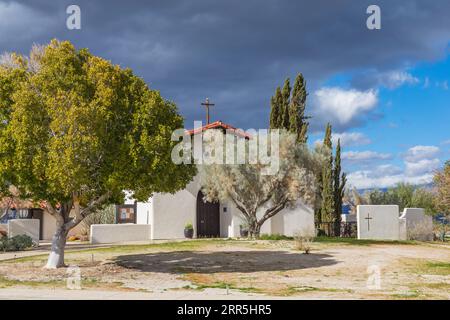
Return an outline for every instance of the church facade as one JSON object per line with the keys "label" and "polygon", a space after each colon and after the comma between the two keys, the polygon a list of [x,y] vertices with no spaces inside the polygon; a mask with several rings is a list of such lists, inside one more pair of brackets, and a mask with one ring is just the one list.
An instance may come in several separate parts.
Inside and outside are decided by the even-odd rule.
{"label": "church facade", "polygon": [[[186,224],[192,224],[194,228],[194,238],[211,238],[215,237],[228,238],[240,237],[241,227],[244,223],[241,212],[231,201],[212,203],[205,201],[201,189],[200,179],[197,175],[184,189],[174,194],[168,194],[160,193],[156,194],[145,202],[136,202],[131,199],[126,200],[125,206],[134,206],[136,223],[150,225],[151,233],[151,239],[179,239],[184,238],[184,229]],[[311,208],[298,201],[296,208],[286,208],[265,222],[261,228],[261,234],[276,234],[292,236],[297,232],[314,233],[314,214]],[[189,132],[192,135],[211,129],[230,130],[238,130],[222,122],[218,121]],[[261,216],[264,209],[262,207]]]}

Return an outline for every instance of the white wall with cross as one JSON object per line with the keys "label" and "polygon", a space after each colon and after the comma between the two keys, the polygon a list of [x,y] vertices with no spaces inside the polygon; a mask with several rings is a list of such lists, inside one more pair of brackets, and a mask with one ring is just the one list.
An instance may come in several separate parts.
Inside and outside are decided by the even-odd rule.
{"label": "white wall with cross", "polygon": [[396,205],[357,205],[357,231],[358,239],[368,239],[391,240],[399,240],[400,235],[399,232],[399,207]]}

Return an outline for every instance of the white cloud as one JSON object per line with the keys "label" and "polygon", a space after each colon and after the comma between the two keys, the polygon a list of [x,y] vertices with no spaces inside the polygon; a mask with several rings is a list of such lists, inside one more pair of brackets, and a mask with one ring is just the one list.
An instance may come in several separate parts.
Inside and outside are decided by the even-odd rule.
{"label": "white cloud", "polygon": [[439,168],[440,163],[440,159],[424,159],[416,162],[405,162],[406,169],[405,170],[405,174],[408,176],[414,176],[426,174],[430,174],[434,171]]}
{"label": "white cloud", "polygon": [[387,175],[375,177],[373,171],[367,170],[363,170],[361,171],[357,171],[350,173],[347,177],[350,185],[354,187],[363,189],[368,188],[372,188],[391,187],[401,182],[413,184],[427,184],[431,182],[433,178],[433,174],[426,174],[417,176],[413,176],[409,177],[402,174]]}
{"label": "white cloud", "polygon": [[366,116],[375,109],[378,103],[378,92],[372,89],[365,91],[361,91],[354,89],[345,89],[337,87],[326,87],[318,90],[313,93],[313,101],[314,107],[313,116],[325,122],[330,121],[335,127],[342,128],[356,126],[360,120]]}
{"label": "white cloud", "polygon": [[405,161],[410,162],[414,162],[419,161],[425,159],[429,159],[434,158],[439,154],[440,150],[438,147],[434,146],[425,146],[419,145],[411,148],[404,154],[404,157]]}
{"label": "white cloud", "polygon": [[[367,145],[371,143],[371,141],[367,136],[362,133],[358,132],[345,132],[343,133],[333,133],[332,137],[332,141],[333,145],[337,145],[339,139],[342,147],[358,146]],[[314,142],[316,144],[320,144],[324,141],[320,139],[319,139]]]}
{"label": "white cloud", "polygon": [[366,145],[371,143],[371,140],[365,135],[362,133],[356,132],[344,133],[346,132],[342,133],[334,133],[332,137],[333,143],[333,144],[337,144],[338,139],[340,139],[341,145],[346,147],[351,146],[357,146]]}
{"label": "white cloud", "polygon": [[356,162],[370,162],[376,160],[388,160],[392,158],[392,155],[387,153],[380,153],[372,151],[347,151],[349,152],[344,152],[342,155],[342,159],[349,161]]}
{"label": "white cloud", "polygon": [[391,71],[384,73],[379,74],[379,76],[378,76],[380,84],[390,89],[395,89],[405,84],[412,85],[418,84],[421,81],[416,77],[415,77],[411,74],[405,71],[401,71],[395,70],[397,71]]}
{"label": "white cloud", "polygon": [[[439,148],[435,146],[423,146],[419,145],[408,149],[403,156],[404,162],[404,169],[390,164],[379,165],[373,169],[354,171],[348,175],[349,184],[357,188],[390,187],[400,182],[404,182],[414,184],[426,184],[432,182],[435,170],[439,168],[440,160],[436,157],[440,152]],[[376,159],[370,156],[370,151],[357,153],[351,152],[343,158],[348,158],[352,161],[364,163],[365,159]]]}
{"label": "white cloud", "polygon": [[373,178],[381,178],[387,176],[395,176],[400,174],[404,171],[399,167],[391,164],[385,164],[377,166],[375,170],[371,171],[370,176]]}
{"label": "white cloud", "polygon": [[448,140],[446,140],[440,143],[443,145],[449,145],[450,143],[450,139]]}

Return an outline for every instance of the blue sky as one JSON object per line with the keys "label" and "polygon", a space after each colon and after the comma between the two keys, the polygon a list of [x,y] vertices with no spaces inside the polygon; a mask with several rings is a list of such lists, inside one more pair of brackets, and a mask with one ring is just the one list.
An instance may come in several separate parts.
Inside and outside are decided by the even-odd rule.
{"label": "blue sky", "polygon": [[[208,96],[216,105],[211,112],[213,120],[220,120],[243,129],[267,127],[270,109],[270,98],[287,77],[294,79],[299,71],[306,77],[308,90],[307,113],[311,116],[310,145],[322,139],[326,122],[332,122],[335,139],[340,137],[343,143],[344,170],[348,173],[350,185],[362,188],[391,186],[402,181],[418,184],[430,183],[434,171],[450,158],[450,89],[450,18],[450,0],[376,0],[381,9],[381,30],[370,30],[366,28],[367,8],[373,0],[282,0],[278,1],[266,0],[121,1],[59,0],[0,0],[0,52],[13,51],[27,54],[33,43],[45,44],[54,38],[71,41],[79,48],[88,48],[93,53],[132,70],[166,98],[175,102],[185,119],[186,127],[192,128],[194,120],[204,120],[205,112],[200,103]],[[81,30],[67,30],[67,7],[73,3],[81,8]]]}
{"label": "blue sky", "polygon": [[[450,159],[450,92],[449,88],[450,62],[450,55],[443,59],[432,63],[428,62],[419,62],[415,65],[401,71],[390,71],[391,80],[382,81],[371,90],[376,90],[377,102],[373,104],[378,114],[359,128],[344,131],[343,141],[348,141],[344,149],[345,169],[349,174],[350,182],[359,188],[386,187],[402,181],[420,184],[430,182],[433,172],[441,166],[446,160]],[[352,90],[352,80],[356,77],[354,72],[335,75],[324,84],[325,87],[341,88],[343,90]],[[323,133],[317,133],[311,136],[311,143],[323,138]]]}

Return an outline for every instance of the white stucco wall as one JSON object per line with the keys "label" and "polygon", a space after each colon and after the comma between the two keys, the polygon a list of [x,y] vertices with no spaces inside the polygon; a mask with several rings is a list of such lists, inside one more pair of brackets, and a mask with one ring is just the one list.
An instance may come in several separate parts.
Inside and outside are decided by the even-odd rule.
{"label": "white stucco wall", "polygon": [[227,202],[223,203],[221,203],[220,208],[220,236],[224,238],[233,237],[234,232],[233,231],[233,210],[232,205]]}
{"label": "white stucco wall", "polygon": [[295,208],[287,208],[283,210],[270,219],[266,223],[271,226],[270,234],[280,234],[288,236],[294,236],[298,232],[306,235],[314,236],[315,232],[314,221],[314,211],[309,207],[304,204],[299,200]]}
{"label": "white stucco wall", "polygon": [[407,230],[406,225],[406,219],[404,218],[399,218],[399,240],[408,240]]}
{"label": "white stucco wall", "polygon": [[152,199],[153,205],[150,224],[152,225],[152,239],[179,239],[184,238],[184,228],[187,223],[193,223],[195,233],[197,229],[196,224],[196,197],[190,192],[185,189],[174,194],[155,194]]}
{"label": "white stucco wall", "polygon": [[[358,239],[368,239],[391,240],[400,240],[399,206],[395,205],[357,205],[357,229]],[[366,219],[369,215],[372,219],[369,220],[370,228]]]}
{"label": "white stucco wall", "polygon": [[151,225],[135,224],[99,224],[97,225],[91,225],[90,234],[90,240],[91,244],[108,243],[117,243],[131,241],[145,241],[151,239]]}
{"label": "white stucco wall", "polygon": [[43,234],[42,236],[43,240],[51,240],[53,237],[55,233],[56,229],[56,219],[51,215],[45,212],[43,214]]}
{"label": "white stucco wall", "polygon": [[14,219],[8,221],[8,237],[11,238],[18,235],[26,235],[30,236],[35,243],[39,245],[39,235],[40,221],[37,219]]}
{"label": "white stucco wall", "polygon": [[137,215],[136,219],[136,223],[139,224],[150,224],[152,218],[153,206],[153,202],[151,197],[147,202],[137,202],[137,206],[136,211],[137,209],[136,215]]}
{"label": "white stucco wall", "polygon": [[400,218],[400,219],[405,221],[401,223],[403,224],[403,228],[401,228],[401,238],[406,240],[407,239],[412,239],[416,240],[429,241],[433,239],[433,224],[432,217],[425,214],[425,210],[420,208],[405,208]]}

